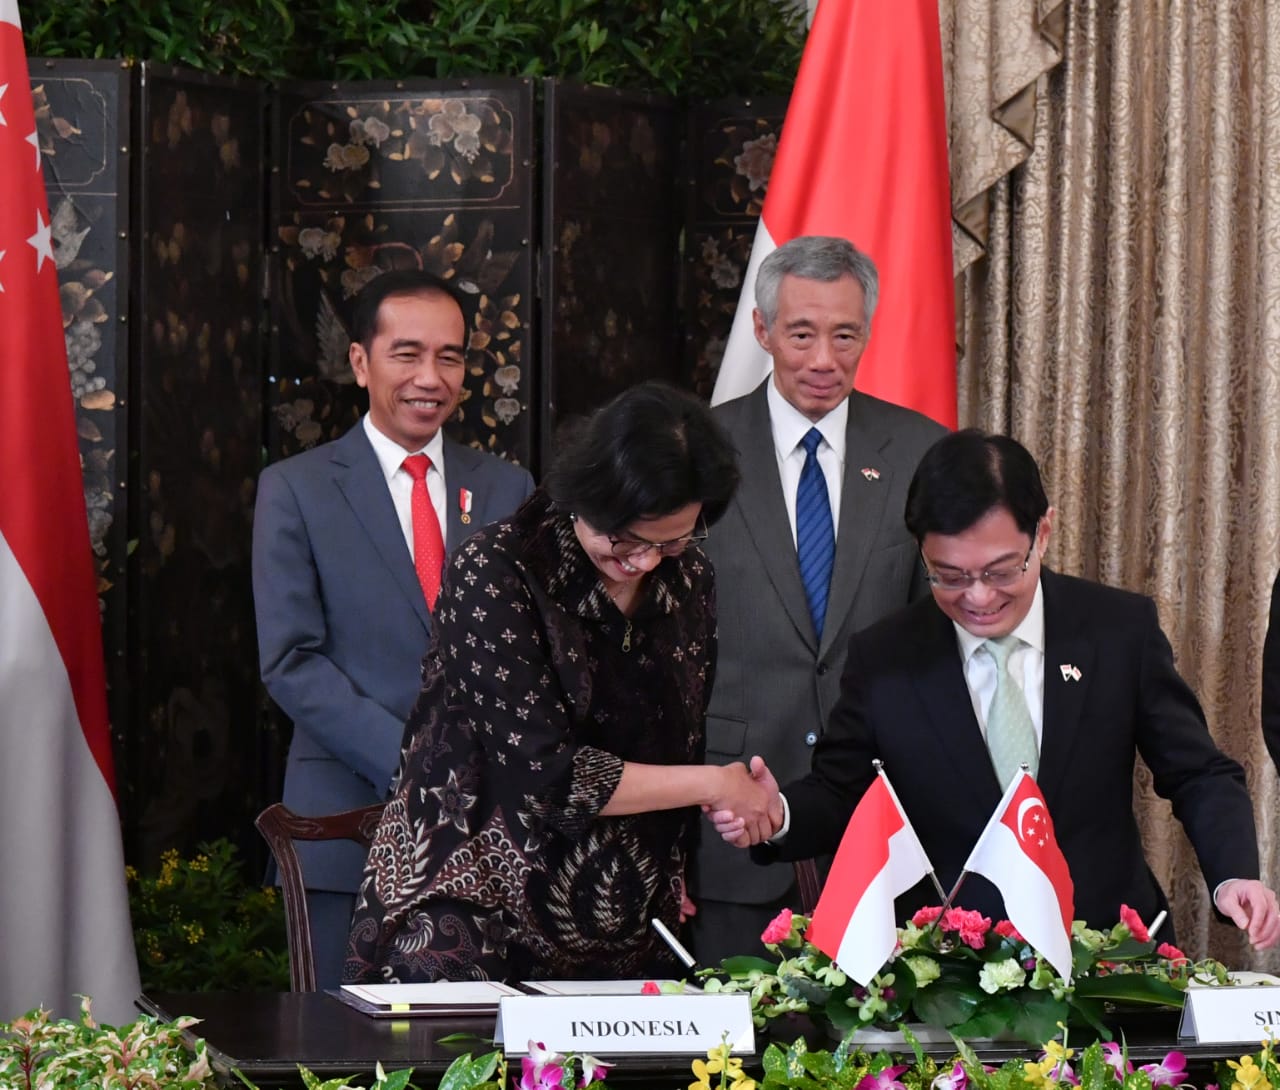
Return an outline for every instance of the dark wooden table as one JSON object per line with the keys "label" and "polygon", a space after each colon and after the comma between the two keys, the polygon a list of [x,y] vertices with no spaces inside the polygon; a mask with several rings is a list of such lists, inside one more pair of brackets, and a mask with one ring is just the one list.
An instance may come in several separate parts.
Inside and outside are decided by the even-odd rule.
{"label": "dark wooden table", "polygon": [[[261,1088],[300,1086],[299,1064],[321,1076],[370,1077],[379,1061],[387,1072],[413,1067],[417,1086],[431,1086],[459,1053],[479,1055],[492,1050],[493,1017],[374,1019],[323,993],[152,993],[138,1000],[139,1008],[166,1021],[186,1014],[202,1020],[192,1031],[207,1041],[211,1060],[222,1070],[237,1068]],[[1172,1047],[1184,1052],[1198,1077],[1207,1073],[1214,1061],[1256,1050],[1257,1045],[1203,1046],[1177,1040],[1177,1015],[1171,1011],[1126,1015],[1121,1027],[1134,1063],[1158,1062]],[[690,1084],[690,1056],[601,1056],[619,1063],[609,1077],[610,1085],[675,1090]],[[774,1024],[756,1040],[761,1052],[772,1039],[787,1045],[804,1031],[813,1047],[834,1047],[834,1043],[812,1035],[812,1027],[798,1019]],[[1013,1041],[979,1045],[978,1051],[986,1062],[997,1064],[1011,1058],[1034,1057],[1035,1051]],[[924,1050],[942,1058],[952,1056],[955,1048],[949,1044],[926,1045]],[[440,1038],[461,1033],[474,1035],[469,1042],[440,1044]],[[758,1056],[743,1056],[747,1068],[758,1066]],[[1196,1077],[1196,1085],[1212,1080]]]}
{"label": "dark wooden table", "polygon": [[[494,1017],[423,1017],[388,1019],[369,1017],[328,994],[318,993],[152,993],[139,998],[138,1008],[167,1022],[185,1014],[202,1020],[190,1032],[206,1040],[211,1061],[221,1070],[238,1069],[261,1088],[300,1086],[299,1064],[321,1077],[371,1076],[379,1061],[387,1072],[413,1067],[417,1086],[431,1086],[458,1055],[469,1052],[474,1056],[493,1050]],[[645,1085],[674,1090],[691,1082],[690,1056],[632,1055],[609,1076],[611,1085],[625,1084],[636,1090]],[[442,1044],[440,1038],[461,1033],[473,1035],[472,1041]]]}

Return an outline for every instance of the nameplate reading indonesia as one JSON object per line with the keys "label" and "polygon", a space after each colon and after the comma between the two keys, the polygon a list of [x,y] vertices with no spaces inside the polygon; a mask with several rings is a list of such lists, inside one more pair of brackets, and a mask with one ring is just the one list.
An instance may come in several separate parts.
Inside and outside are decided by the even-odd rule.
{"label": "nameplate reading indonesia", "polygon": [[754,1053],[755,1045],[748,995],[665,994],[661,995],[572,995],[506,996],[501,998],[495,1039],[509,1055],[526,1054],[530,1039],[556,1051],[608,1055],[635,1053],[702,1054],[726,1041],[734,1054]]}
{"label": "nameplate reading indonesia", "polygon": [[1199,986],[1193,982],[1187,987],[1178,1036],[1206,1044],[1255,1043],[1265,1038],[1274,1038],[1280,1027],[1280,981],[1265,974],[1232,972],[1235,987]]}

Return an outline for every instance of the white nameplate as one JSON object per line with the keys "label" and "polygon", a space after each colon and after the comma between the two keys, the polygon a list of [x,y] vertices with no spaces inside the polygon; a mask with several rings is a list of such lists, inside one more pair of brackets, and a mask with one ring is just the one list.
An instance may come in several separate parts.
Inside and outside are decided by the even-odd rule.
{"label": "white nameplate", "polygon": [[[1280,983],[1264,984],[1239,983],[1230,987],[1192,985],[1188,987],[1179,1028],[1179,1036],[1193,1038],[1199,1043],[1242,1043],[1257,1044],[1265,1038],[1274,1038],[1280,1027]],[[1246,979],[1256,974],[1232,973],[1237,980]]]}
{"label": "white nameplate", "polygon": [[747,994],[709,995],[504,996],[500,1002],[495,1038],[509,1056],[527,1054],[529,1040],[558,1052],[589,1053],[603,1059],[626,1053],[703,1054],[726,1041],[735,1055],[755,1052],[754,1034]]}

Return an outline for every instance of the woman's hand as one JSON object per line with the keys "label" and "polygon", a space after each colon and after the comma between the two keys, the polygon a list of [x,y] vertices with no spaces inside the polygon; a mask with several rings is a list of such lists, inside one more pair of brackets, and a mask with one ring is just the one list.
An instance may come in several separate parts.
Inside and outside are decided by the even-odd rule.
{"label": "woman's hand", "polygon": [[761,757],[754,756],[750,767],[737,763],[719,767],[721,780],[711,801],[702,808],[725,841],[740,847],[754,845],[772,837],[782,825],[782,804],[776,780]]}

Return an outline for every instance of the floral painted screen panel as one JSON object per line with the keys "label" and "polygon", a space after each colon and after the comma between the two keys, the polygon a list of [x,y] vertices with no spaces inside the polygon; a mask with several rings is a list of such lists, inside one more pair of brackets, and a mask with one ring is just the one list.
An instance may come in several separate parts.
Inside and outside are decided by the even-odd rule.
{"label": "floral painted screen panel", "polygon": [[135,329],[133,506],[136,510],[133,603],[133,780],[138,799],[132,857],[140,868],[154,867],[165,847],[187,848],[233,830],[248,851],[256,850],[251,821],[267,792],[262,781],[270,741],[262,729],[249,561],[254,493],[262,450],[264,88],[261,84],[145,63],[140,81],[138,133],[138,273],[133,289],[140,307],[130,321]]}
{"label": "floral painted screen panel", "polygon": [[686,225],[685,276],[685,362],[694,390],[710,398],[733,321],[767,187],[787,102],[782,96],[745,99],[724,99],[698,105],[689,113],[688,152],[691,175]]}
{"label": "floral painted screen panel", "polygon": [[659,378],[686,386],[679,351],[679,248],[681,225],[678,113],[672,101],[662,96],[545,80],[543,165],[542,444],[544,466],[553,452],[557,422],[588,410],[639,381]]}
{"label": "floral painted screen panel", "polygon": [[355,293],[382,270],[421,267],[454,281],[464,298],[469,335],[464,399],[448,428],[455,439],[530,466],[534,454],[531,322],[533,313],[533,84],[529,79],[283,84],[275,113],[272,190],[268,229],[271,269],[271,354],[267,379],[267,457],[272,461],[342,435],[367,407],[367,395],[355,385],[348,361],[350,311]]}
{"label": "floral painted screen panel", "polygon": [[32,58],[29,62],[39,150],[48,197],[81,459],[90,541],[97,573],[117,778],[125,808],[130,804],[126,735],[129,714],[126,652],[128,531],[126,505],[128,413],[128,322],[129,249],[130,73],[117,62]]}

